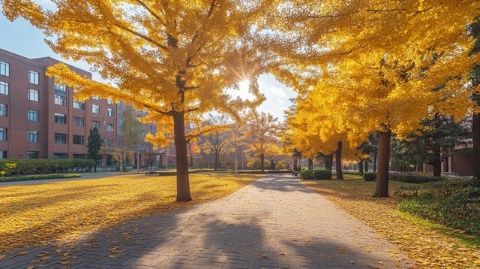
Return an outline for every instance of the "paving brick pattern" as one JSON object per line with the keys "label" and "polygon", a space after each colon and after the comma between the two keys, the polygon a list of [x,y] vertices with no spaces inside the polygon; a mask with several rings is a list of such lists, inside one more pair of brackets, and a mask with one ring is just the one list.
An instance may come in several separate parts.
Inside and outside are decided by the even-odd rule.
{"label": "paving brick pattern", "polygon": [[413,268],[412,263],[393,246],[364,224],[338,208],[319,194],[312,191],[296,179],[289,176],[276,175],[259,180],[230,196],[190,208],[157,215],[126,223],[108,230],[82,236],[79,243],[68,245],[61,245],[56,243],[46,246],[20,250],[0,256],[0,268],[26,268],[30,266],[37,268],[329,268]]}

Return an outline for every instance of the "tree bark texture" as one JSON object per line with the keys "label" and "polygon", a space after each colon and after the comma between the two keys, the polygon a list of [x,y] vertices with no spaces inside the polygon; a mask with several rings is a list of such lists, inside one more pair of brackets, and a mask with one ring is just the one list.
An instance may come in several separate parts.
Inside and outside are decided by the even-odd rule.
{"label": "tree bark texture", "polygon": [[344,179],[343,175],[342,166],[342,157],[343,143],[342,141],[338,141],[337,143],[337,147],[335,159],[336,163],[336,179],[338,180],[342,180]]}
{"label": "tree bark texture", "polygon": [[177,196],[176,200],[179,202],[186,202],[192,200],[190,192],[189,180],[188,169],[188,156],[187,143],[185,135],[185,116],[184,112],[177,112],[173,112],[174,126],[175,147],[176,151],[176,160],[177,182]]}
{"label": "tree bark texture", "polygon": [[388,182],[389,184],[389,165],[390,157],[391,135],[392,135],[390,130],[378,133],[379,137],[378,156],[378,167],[376,183],[376,187],[374,196],[379,198],[384,197],[388,197],[389,195]]}

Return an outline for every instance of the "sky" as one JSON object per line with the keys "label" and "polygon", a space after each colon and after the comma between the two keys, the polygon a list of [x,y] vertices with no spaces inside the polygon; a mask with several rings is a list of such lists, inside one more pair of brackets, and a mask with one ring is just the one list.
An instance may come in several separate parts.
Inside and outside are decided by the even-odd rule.
{"label": "sky", "polygon": [[[37,29],[25,20],[21,19],[11,22],[5,18],[0,12],[0,48],[23,56],[29,58],[51,57],[68,63],[79,68],[90,71],[90,66],[84,62],[78,62],[68,61],[53,52],[44,42],[45,37],[42,32]],[[291,104],[290,100],[296,96],[295,92],[278,81],[270,74],[260,76],[259,83],[261,92],[266,96],[266,101],[259,107],[259,111],[272,113],[282,121],[284,117],[284,112]],[[93,72],[95,80],[101,80],[99,75]],[[246,95],[241,93],[241,96]]]}

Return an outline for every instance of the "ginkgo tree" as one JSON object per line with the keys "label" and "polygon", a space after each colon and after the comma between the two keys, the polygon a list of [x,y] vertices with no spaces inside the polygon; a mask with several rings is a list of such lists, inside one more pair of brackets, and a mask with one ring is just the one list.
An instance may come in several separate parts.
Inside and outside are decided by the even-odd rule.
{"label": "ginkgo tree", "polygon": [[[321,154],[325,156],[326,164],[330,162],[330,156],[335,155],[336,171],[336,178],[340,180],[343,179],[342,164],[343,159],[354,160],[358,158],[360,154],[358,147],[359,143],[363,140],[363,136],[357,134],[348,136],[352,132],[348,132],[348,129],[342,128],[342,119],[335,113],[329,112],[338,107],[338,103],[328,94],[330,89],[334,95],[336,92],[325,80],[321,82],[307,94],[296,99],[296,113],[287,117],[287,134],[293,142],[294,147],[300,151],[303,156],[312,159]],[[327,90],[319,87],[321,85],[325,86]]]}
{"label": "ginkgo tree", "polygon": [[[418,128],[422,120],[438,114],[461,119],[474,107],[470,99],[471,91],[467,88],[469,71],[478,59],[476,55],[469,55],[473,42],[466,30],[479,14],[480,2],[473,0],[445,1],[426,0],[388,1],[364,0],[342,1],[336,0],[312,1],[291,1],[271,17],[276,20],[274,24],[298,43],[303,44],[301,49],[291,50],[288,46],[269,40],[269,49],[285,59],[285,64],[273,71],[286,83],[295,86],[300,92],[321,91],[328,92],[325,96],[338,104],[334,107],[324,108],[326,114],[335,114],[338,120],[334,124],[336,129],[348,135],[350,141],[357,140],[356,136],[364,136],[377,131],[379,139],[379,159],[375,197],[388,197],[388,181],[390,142],[392,134],[401,137]],[[329,87],[317,85],[319,81]]]}
{"label": "ginkgo tree", "polygon": [[280,128],[278,119],[271,114],[254,110],[249,115],[248,113],[245,125],[245,131],[242,139],[248,143],[249,151],[257,155],[260,159],[260,167],[261,171],[265,171],[265,159],[267,155],[277,155],[281,153],[280,147],[278,146],[280,141],[277,132]]}
{"label": "ginkgo tree", "polygon": [[[149,112],[148,119],[156,119],[161,131],[148,137],[159,142],[175,140],[177,177],[177,201],[191,201],[188,172],[186,121],[198,119],[204,113],[213,109],[235,116],[239,106],[255,103],[260,99],[255,78],[268,63],[255,48],[255,41],[250,30],[262,17],[273,2],[269,0],[249,1],[186,0],[172,1],[144,0],[72,0],[52,1],[45,7],[45,1],[23,0],[3,0],[3,12],[11,21],[21,16],[48,35],[47,42],[53,51],[68,59],[87,61],[109,84],[89,80],[73,72],[65,65],[56,65],[48,69],[48,75],[55,77],[56,81],[76,89],[76,98],[85,99],[93,95],[125,102]],[[232,89],[238,82],[248,79],[252,82],[251,93],[257,98],[247,101],[231,97],[226,89]],[[190,136],[205,132],[208,128],[197,131],[189,130]]]}

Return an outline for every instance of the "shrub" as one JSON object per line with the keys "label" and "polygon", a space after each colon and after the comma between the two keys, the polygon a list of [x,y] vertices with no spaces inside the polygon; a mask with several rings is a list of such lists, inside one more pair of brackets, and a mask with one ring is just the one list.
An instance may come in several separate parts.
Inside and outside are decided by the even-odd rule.
{"label": "shrub", "polygon": [[301,179],[306,180],[314,180],[331,179],[332,175],[332,171],[328,170],[320,169],[322,170],[302,170],[300,173],[300,175]]}
{"label": "shrub", "polygon": [[390,174],[390,179],[394,181],[399,181],[409,183],[423,183],[434,182],[446,179],[444,178],[436,177],[423,175],[403,174]]}
{"label": "shrub", "polygon": [[95,166],[95,161],[87,159],[25,159],[23,160],[4,160],[0,161],[0,166],[1,172],[4,176],[17,175],[51,174],[57,173],[76,172],[81,172],[88,171]]}
{"label": "shrub", "polygon": [[474,180],[456,179],[445,179],[440,181],[413,186],[403,187],[396,193],[401,199],[399,206],[400,210],[429,219],[456,229],[461,229],[468,233],[476,235],[480,235],[480,200],[480,187],[475,184]]}
{"label": "shrub", "polygon": [[330,170],[324,169],[320,169],[322,170],[313,170],[313,177],[315,180],[319,180],[330,179],[332,178],[332,171]]}
{"label": "shrub", "polygon": [[300,172],[300,178],[304,180],[312,180],[313,178],[313,170],[303,170],[303,168]]}
{"label": "shrub", "polygon": [[367,181],[375,181],[376,179],[376,173],[372,172],[368,172],[369,173],[365,173],[363,176],[364,180]]}
{"label": "shrub", "polygon": [[0,178],[0,182],[8,182],[23,181],[33,180],[54,179],[65,179],[76,178],[80,177],[80,174],[76,173],[69,173],[67,174],[52,174],[32,175],[24,175],[18,176],[6,177]]}

